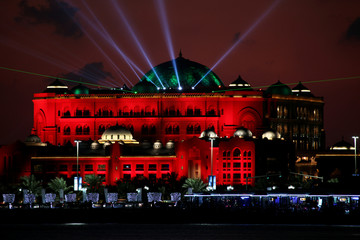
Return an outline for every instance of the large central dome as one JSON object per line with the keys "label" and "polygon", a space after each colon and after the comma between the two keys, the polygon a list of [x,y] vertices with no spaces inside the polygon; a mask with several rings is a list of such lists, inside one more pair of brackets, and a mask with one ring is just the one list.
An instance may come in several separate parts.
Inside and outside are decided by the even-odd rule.
{"label": "large central dome", "polygon": [[[134,86],[132,90],[139,92],[145,92],[142,90],[146,89],[146,92],[152,92],[156,89],[162,90],[189,91],[193,92],[198,90],[207,91],[218,89],[225,86],[224,85],[217,75],[213,72],[207,67],[203,65],[196,62],[191,61],[182,57],[182,54],[180,53],[178,58],[173,61],[168,61],[156,66],[144,75],[139,83]],[[149,82],[156,86],[155,88],[143,87],[142,85],[148,84]],[[177,75],[174,66],[175,62],[178,74]]]}

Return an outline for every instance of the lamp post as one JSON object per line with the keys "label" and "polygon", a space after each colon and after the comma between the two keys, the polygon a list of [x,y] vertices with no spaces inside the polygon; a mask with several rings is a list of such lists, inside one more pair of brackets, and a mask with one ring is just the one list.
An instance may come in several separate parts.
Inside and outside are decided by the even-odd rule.
{"label": "lamp post", "polygon": [[76,143],[77,149],[77,158],[76,173],[77,171],[76,176],[76,180],[74,185],[74,189],[75,191],[79,190],[79,170],[78,172],[79,168],[78,170],[79,166],[79,143],[82,141],[78,140],[73,141]]}
{"label": "lamp post", "polygon": [[354,140],[354,159],[355,163],[354,176],[355,176],[359,175],[357,173],[357,149],[356,151],[357,145],[356,146],[357,140],[359,137],[359,136],[352,136],[352,137]]}
{"label": "lamp post", "polygon": [[211,170],[211,174],[209,177],[209,187],[213,190],[217,189],[216,188],[216,176],[213,175],[213,154],[214,140],[218,137],[215,132],[211,131],[213,130],[207,129],[209,130],[206,130],[201,134],[200,139],[203,139],[207,141],[211,140],[210,141],[210,161],[211,167],[210,165]]}

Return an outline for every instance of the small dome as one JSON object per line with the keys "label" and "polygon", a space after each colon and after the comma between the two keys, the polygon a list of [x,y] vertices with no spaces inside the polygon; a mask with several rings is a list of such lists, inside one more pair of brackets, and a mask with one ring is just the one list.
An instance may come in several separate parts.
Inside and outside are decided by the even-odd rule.
{"label": "small dome", "polygon": [[292,91],[287,85],[282,83],[279,81],[276,83],[271,85],[266,91],[266,93],[270,94],[287,95],[292,95]]}
{"label": "small dome", "polygon": [[105,143],[103,145],[104,149],[109,146],[113,144],[109,141],[105,141]]}
{"label": "small dome", "polygon": [[78,85],[72,88],[72,92],[75,94],[89,94],[89,88],[81,84]]}
{"label": "small dome", "polygon": [[281,135],[279,133],[272,130],[271,130],[264,132],[262,135],[262,139],[266,139],[265,138],[269,140],[278,139],[282,138],[281,137]]}
{"label": "small dome", "polygon": [[250,138],[254,135],[252,133],[249,129],[242,127],[238,128],[237,129],[234,133],[233,135],[234,137],[245,138]]}
{"label": "small dome", "polygon": [[350,150],[354,150],[354,149],[353,145],[348,142],[346,142],[343,138],[342,141],[340,141],[336,143],[332,146],[331,145],[330,150],[345,150],[343,151]]}
{"label": "small dome", "polygon": [[98,141],[102,142],[109,141],[113,142],[118,141],[130,142],[134,141],[133,136],[130,131],[123,127],[118,125],[114,126],[112,126],[105,130],[100,140]]}
{"label": "small dome", "polygon": [[35,135],[30,135],[26,138],[25,142],[30,143],[41,143],[41,140],[39,136]]}
{"label": "small dome", "polygon": [[244,81],[240,75],[239,75],[237,79],[233,82],[230,85],[229,83],[229,88],[236,90],[240,90],[247,91],[253,90],[250,85],[250,84],[245,81],[245,79]]}
{"label": "small dome", "polygon": [[218,138],[217,134],[212,130],[208,129],[204,131],[203,131],[200,136],[200,138]]}
{"label": "small dome", "polygon": [[162,148],[162,144],[160,140],[156,140],[158,141],[154,142],[153,147],[155,149],[161,149]]}
{"label": "small dome", "polygon": [[310,90],[306,87],[300,82],[292,89],[292,93],[297,96],[313,96]]}
{"label": "small dome", "polygon": [[166,144],[166,149],[173,149],[174,147],[174,142],[171,140],[169,140]]}
{"label": "small dome", "polygon": [[68,86],[67,86],[57,79],[56,80],[49,85],[48,85],[46,90],[44,92],[50,93],[65,94],[69,93],[69,91]]}
{"label": "small dome", "polygon": [[96,150],[100,148],[100,145],[98,141],[93,141],[95,142],[92,142],[90,146],[91,150]]}

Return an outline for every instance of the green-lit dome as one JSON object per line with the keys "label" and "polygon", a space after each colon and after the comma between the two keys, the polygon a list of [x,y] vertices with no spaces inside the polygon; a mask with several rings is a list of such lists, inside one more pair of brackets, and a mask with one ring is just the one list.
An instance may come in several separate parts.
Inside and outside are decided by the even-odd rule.
{"label": "green-lit dome", "polygon": [[[217,75],[213,72],[207,67],[203,65],[196,62],[191,61],[182,57],[181,52],[179,57],[174,60],[163,63],[155,67],[148,72],[142,77],[141,81],[144,82],[144,81],[151,82],[155,85],[157,89],[175,90],[188,91],[192,92],[200,89],[207,91],[218,89],[224,87],[224,85]],[[178,75],[176,75],[174,67],[173,62],[176,64]]]}
{"label": "green-lit dome", "polygon": [[75,94],[89,94],[89,88],[81,84],[80,84],[76,86],[71,89],[71,91]]}
{"label": "green-lit dome", "polygon": [[282,83],[279,81],[276,83],[271,85],[266,91],[266,93],[272,94],[287,95],[292,95],[292,91],[287,85]]}

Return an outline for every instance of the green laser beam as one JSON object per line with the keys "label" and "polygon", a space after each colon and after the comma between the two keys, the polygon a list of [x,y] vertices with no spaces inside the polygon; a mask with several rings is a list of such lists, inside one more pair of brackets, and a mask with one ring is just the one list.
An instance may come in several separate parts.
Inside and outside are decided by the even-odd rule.
{"label": "green laser beam", "polygon": [[[305,81],[301,81],[301,83],[306,83],[304,84],[313,83],[326,82],[343,80],[360,79],[360,76],[356,76],[352,77],[336,78],[319,80]],[[246,87],[235,89],[228,89],[213,91],[212,92],[217,92],[234,91],[238,90],[255,89],[267,88],[271,86],[283,86],[280,84],[276,84],[272,85],[267,85],[255,87]],[[295,82],[297,83],[286,83],[286,85],[296,85],[300,82]]]}
{"label": "green laser beam", "polygon": [[[110,87],[102,85],[80,81],[69,79],[58,77],[56,77],[48,75],[31,72],[21,70],[17,69],[10,68],[4,67],[0,67],[0,69],[9,70],[9,71],[18,72],[26,74],[38,76],[55,79],[58,79],[70,82],[79,83],[92,86],[107,88],[112,89],[112,87]],[[127,92],[131,92],[133,91],[121,90]]]}

